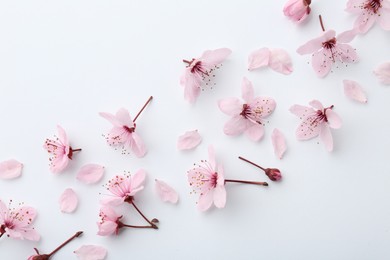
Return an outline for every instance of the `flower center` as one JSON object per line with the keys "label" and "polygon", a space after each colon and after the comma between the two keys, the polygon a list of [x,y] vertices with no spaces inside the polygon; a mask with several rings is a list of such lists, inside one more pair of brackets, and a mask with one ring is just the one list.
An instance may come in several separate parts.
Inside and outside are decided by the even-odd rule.
{"label": "flower center", "polygon": [[334,48],[335,44],[336,46],[336,38],[333,38],[327,41],[322,43],[323,48],[328,49],[330,49]]}
{"label": "flower center", "polygon": [[369,2],[368,0],[364,6],[364,9],[367,9],[370,13],[377,14],[379,9],[382,7],[381,2],[383,0],[370,0]]}
{"label": "flower center", "polygon": [[123,126],[123,128],[124,128],[126,132],[131,133],[133,133],[135,130],[135,124],[133,128],[132,126],[131,128],[127,126]]}
{"label": "flower center", "polygon": [[218,174],[219,173],[215,172],[211,175],[210,180],[210,185],[214,188],[215,188],[217,184]]}
{"label": "flower center", "polygon": [[243,104],[243,108],[241,113],[239,114],[242,116],[247,119],[248,119],[249,116],[251,111],[250,110],[250,106],[247,104]]}
{"label": "flower center", "polygon": [[209,73],[206,71],[205,71],[203,66],[202,65],[201,61],[197,61],[193,67],[192,66],[191,73],[198,73],[202,75],[203,77],[208,76],[209,76]]}

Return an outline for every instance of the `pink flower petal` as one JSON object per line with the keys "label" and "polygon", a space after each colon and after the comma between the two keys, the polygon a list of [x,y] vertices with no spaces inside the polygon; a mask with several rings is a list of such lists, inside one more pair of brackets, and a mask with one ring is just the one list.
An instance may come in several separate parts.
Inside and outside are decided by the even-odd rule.
{"label": "pink flower petal", "polygon": [[377,67],[373,72],[377,78],[378,78],[381,83],[386,85],[390,85],[390,62],[385,62]]}
{"label": "pink flower petal", "polygon": [[60,205],[60,208],[63,213],[72,213],[77,207],[78,203],[78,199],[76,193],[70,188],[69,188],[65,190],[60,197],[59,201]]}
{"label": "pink flower petal", "polygon": [[301,118],[302,120],[306,115],[310,114],[313,114],[315,111],[310,107],[308,107],[300,105],[294,105],[290,107],[289,111],[295,115]]}
{"label": "pink flower petal", "polygon": [[323,49],[323,50],[316,52],[312,54],[312,67],[317,75],[317,76],[321,77],[321,78],[326,76],[330,71],[331,71],[333,60],[328,58],[332,56],[326,53],[329,51],[327,49]]}
{"label": "pink flower petal", "polygon": [[74,252],[80,260],[104,260],[107,254],[107,250],[104,248],[100,246],[92,245],[83,245],[78,249],[74,251]]}
{"label": "pink flower petal", "polygon": [[140,137],[136,132],[133,132],[132,135],[133,139],[132,137],[131,145],[130,145],[132,150],[137,157],[140,158],[144,157],[147,151],[146,150],[146,146],[145,146],[143,141]]}
{"label": "pink flower petal", "polygon": [[267,48],[262,48],[260,49],[255,51],[250,54],[248,58],[248,70],[252,70],[263,67],[267,66],[269,62],[270,56],[270,50]]}
{"label": "pink flower petal", "polygon": [[365,94],[360,84],[355,81],[347,80],[343,80],[344,88],[344,94],[349,98],[362,103],[367,103],[367,99]]}
{"label": "pink flower petal", "polygon": [[257,141],[261,140],[264,134],[264,129],[262,124],[255,123],[253,125],[246,129],[244,133],[253,141]]}
{"label": "pink flower petal", "polygon": [[169,202],[175,204],[177,203],[179,197],[177,192],[170,186],[166,183],[160,180],[156,179],[155,180],[155,188],[161,200],[165,202]]}
{"label": "pink flower petal", "polygon": [[317,51],[323,47],[322,44],[324,42],[335,37],[336,35],[335,31],[333,30],[329,30],[325,32],[319,37],[309,41],[297,49],[297,52],[302,55],[306,54],[310,54],[316,51]]}
{"label": "pink flower petal", "polygon": [[242,110],[242,105],[241,101],[237,98],[226,98],[218,101],[218,105],[221,111],[226,114],[230,116],[236,115],[240,113]]}
{"label": "pink flower petal", "polygon": [[230,49],[226,48],[220,48],[218,49],[212,50],[208,50],[203,53],[200,59],[204,62],[211,66],[214,66],[220,64],[230,55],[232,51]]}
{"label": "pink flower petal", "polygon": [[287,148],[284,135],[277,129],[275,128],[273,131],[273,132],[271,137],[275,155],[281,160]]}
{"label": "pink flower petal", "polygon": [[317,119],[317,114],[312,114],[314,115],[310,115],[303,119],[303,120],[299,126],[296,131],[296,136],[298,140],[308,140],[315,137],[319,135],[320,129],[320,124],[315,123]]}
{"label": "pink flower petal", "polygon": [[233,117],[228,121],[226,122],[224,128],[224,132],[226,135],[230,135],[233,136],[238,135],[244,132],[248,127],[247,123],[248,123],[246,119],[240,115],[237,115]]}
{"label": "pink flower petal", "polygon": [[337,37],[337,41],[341,43],[348,43],[353,40],[356,36],[358,32],[357,33],[356,29],[352,29],[339,34]]}
{"label": "pink flower petal", "polygon": [[282,49],[272,49],[270,53],[269,63],[269,67],[275,71],[286,75],[290,74],[293,70],[292,62],[290,57],[288,53],[284,50]]}
{"label": "pink flower petal", "polygon": [[328,121],[329,126],[334,129],[338,129],[340,128],[342,124],[342,120],[341,119],[336,112],[335,112],[331,109],[327,109],[325,113]]}
{"label": "pink flower petal", "polygon": [[0,179],[12,179],[16,178],[20,176],[22,172],[23,164],[13,159],[5,161],[4,161],[0,163]]}
{"label": "pink flower petal", "polygon": [[326,124],[321,124],[320,129],[320,131],[319,136],[321,140],[324,144],[327,151],[330,152],[333,150],[333,140],[331,132],[328,125]]}
{"label": "pink flower petal", "polygon": [[[254,98],[254,91],[252,83],[245,77],[244,76],[242,83],[242,98],[243,98],[245,102],[250,103]],[[242,104],[240,104],[240,110],[242,110]]]}
{"label": "pink flower petal", "polygon": [[103,166],[96,164],[89,164],[82,166],[77,175],[76,178],[82,182],[88,184],[92,184],[97,182],[100,181],[103,176],[104,172],[104,166]]}
{"label": "pink flower petal", "polygon": [[224,185],[217,185],[214,190],[213,194],[213,198],[214,204],[217,208],[224,208],[226,203],[226,190]]}
{"label": "pink flower petal", "polygon": [[180,150],[188,150],[192,149],[196,147],[201,143],[202,139],[202,138],[196,129],[192,131],[188,131],[183,135],[179,136],[179,138],[177,144],[177,148]]}
{"label": "pink flower petal", "polygon": [[200,195],[198,202],[198,209],[201,211],[205,211],[210,208],[213,203],[214,195],[212,191],[210,191],[204,194]]}

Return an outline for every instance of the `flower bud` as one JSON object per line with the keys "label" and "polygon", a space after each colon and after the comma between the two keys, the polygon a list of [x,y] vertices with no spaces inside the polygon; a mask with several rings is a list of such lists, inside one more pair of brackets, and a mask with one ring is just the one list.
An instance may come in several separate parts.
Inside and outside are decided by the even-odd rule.
{"label": "flower bud", "polygon": [[293,21],[299,23],[306,19],[310,13],[311,10],[310,7],[311,0],[289,0],[284,7],[283,11],[285,15],[286,16]]}
{"label": "flower bud", "polygon": [[267,176],[268,176],[270,180],[275,181],[279,181],[282,177],[280,170],[275,168],[268,168],[264,170],[266,171],[265,172]]}

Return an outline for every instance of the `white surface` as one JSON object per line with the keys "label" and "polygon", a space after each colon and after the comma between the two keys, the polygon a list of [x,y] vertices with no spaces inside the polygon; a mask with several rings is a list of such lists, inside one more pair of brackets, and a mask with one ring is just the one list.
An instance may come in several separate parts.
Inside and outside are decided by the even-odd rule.
{"label": "white surface", "polygon": [[[6,201],[10,199],[36,207],[39,213],[34,225],[43,238],[39,243],[0,238],[0,259],[26,259],[36,246],[43,252],[49,252],[79,229],[86,233],[61,250],[53,259],[75,259],[73,251],[84,244],[97,244],[108,248],[108,259],[347,259],[390,259],[390,218],[390,168],[388,161],[390,122],[389,111],[390,89],[381,86],[371,72],[375,66],[390,59],[390,35],[377,27],[352,42],[360,57],[359,63],[338,69],[324,79],[318,79],[308,63],[310,56],[299,56],[295,51],[297,47],[322,33],[316,16],[322,14],[326,28],[339,32],[351,28],[355,17],[343,11],[346,1],[313,1],[310,21],[298,27],[283,16],[282,9],[285,1],[111,1],[89,0],[37,1],[0,1],[0,116],[2,123],[0,139],[0,160],[15,158],[25,164],[22,178],[9,181],[0,180],[0,198]],[[159,230],[123,230],[118,237],[100,237],[96,235],[99,205],[104,189],[101,185],[115,174],[127,170],[134,171],[142,166],[149,174],[146,189],[137,195],[139,207],[151,218],[156,217],[161,221]],[[208,144],[213,144],[229,178],[267,180],[263,173],[236,158],[241,155],[266,166],[281,168],[284,177],[282,183],[272,183],[268,188],[232,184],[227,186],[228,197],[225,209],[199,213],[195,207],[196,197],[189,194],[186,173],[193,163],[206,158]],[[234,138],[223,135],[222,128],[228,117],[217,108],[216,101],[224,97],[239,96],[243,75],[254,83],[256,94],[271,96],[277,101],[277,107],[266,128],[266,135],[260,143],[254,143],[244,136]],[[293,103],[304,105],[313,99],[319,99],[325,105],[335,105],[335,110],[343,119],[343,128],[334,132],[335,150],[329,154],[316,140],[301,142],[295,141],[294,132],[300,121],[287,110]],[[183,91],[178,82],[185,65],[180,60],[199,56],[204,50],[227,47],[234,51],[217,75],[215,88],[202,94],[194,106],[182,99]],[[121,107],[127,108],[134,116],[150,95],[155,97],[138,120],[137,129],[145,141],[149,151],[145,158],[124,156],[107,145],[102,135],[110,129],[110,124],[97,114],[102,111],[114,113]],[[65,128],[74,147],[80,147],[84,150],[75,156],[67,171],[59,175],[52,175],[47,168],[48,157],[42,146],[45,138],[55,135],[57,123]],[[248,54],[259,47],[285,48],[293,59],[294,71],[289,77],[269,70],[247,72],[246,65]],[[105,164],[106,174],[101,184],[89,186],[76,180],[77,169],[88,163]],[[180,192],[180,200],[178,206],[161,203],[154,191],[154,178],[164,180]],[[348,100],[343,93],[342,79],[356,80],[365,88],[369,104],[364,105]],[[198,128],[204,140],[195,151],[179,152],[176,148],[177,137],[186,131]],[[63,189],[72,187],[79,194],[80,204],[75,214],[62,214],[57,201]],[[281,162],[274,156],[270,136],[276,126],[287,138],[288,150]],[[124,217],[131,222],[143,223],[133,211]]]}

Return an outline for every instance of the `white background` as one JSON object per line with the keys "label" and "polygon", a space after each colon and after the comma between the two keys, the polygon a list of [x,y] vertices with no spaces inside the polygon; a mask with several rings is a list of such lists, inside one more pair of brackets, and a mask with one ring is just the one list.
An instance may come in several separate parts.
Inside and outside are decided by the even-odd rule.
{"label": "white background", "polygon": [[[317,16],[322,14],[326,28],[341,32],[351,28],[356,17],[344,11],[346,1],[313,1],[311,18],[305,23],[297,26],[284,17],[282,11],[285,1],[182,1],[74,0],[62,1],[36,0],[2,1],[0,5],[0,161],[14,158],[24,163],[23,176],[14,180],[0,180],[0,198],[4,201],[12,200],[36,207],[39,213],[33,225],[43,238],[38,242],[12,240],[4,236],[0,240],[0,259],[26,259],[36,246],[46,254],[80,229],[86,233],[58,252],[53,259],[75,259],[73,251],[84,244],[102,245],[108,249],[108,259],[390,259],[390,217],[390,167],[388,162],[390,141],[389,89],[379,83],[371,72],[376,66],[390,59],[390,35],[377,26],[352,42],[360,57],[360,63],[340,67],[324,79],[317,78],[309,63],[311,55],[301,56],[296,53],[297,47],[322,33]],[[137,195],[137,203],[147,216],[160,218],[159,231],[123,229],[117,237],[100,237],[96,235],[100,199],[105,191],[102,185],[115,174],[128,170],[133,172],[142,167],[149,173],[145,189]],[[284,177],[281,183],[270,183],[269,188],[232,184],[227,185],[227,203],[225,208],[201,213],[196,208],[197,197],[190,194],[185,173],[194,163],[207,158],[207,147],[214,144],[219,162],[224,163],[227,178],[268,180],[261,171],[237,159],[240,154],[267,167],[280,167]],[[219,99],[241,95],[241,83],[243,75],[252,81],[257,95],[271,96],[277,101],[277,107],[265,128],[266,133],[262,141],[255,143],[244,136],[230,137],[224,135],[222,129],[228,118],[216,107]],[[300,120],[287,110],[294,104],[305,105],[313,99],[319,99],[325,106],[334,105],[334,109],[343,119],[343,127],[334,132],[335,150],[329,154],[318,140],[299,142],[293,136]],[[215,88],[202,93],[195,106],[184,101],[179,79],[185,66],[180,60],[200,56],[203,50],[230,47],[233,52],[217,75]],[[151,94],[155,97],[137,121],[138,131],[145,141],[149,152],[144,158],[124,155],[108,146],[102,136],[111,128],[111,124],[97,114],[103,111],[113,113],[123,106],[134,116]],[[57,123],[65,129],[74,148],[82,148],[65,172],[56,176],[48,171],[48,153],[42,148],[45,138],[55,135]],[[250,52],[261,47],[284,48],[291,54],[295,71],[287,77],[267,69],[247,72],[247,58]],[[75,179],[79,167],[88,163],[98,163],[107,167],[104,179],[100,184],[87,186]],[[165,204],[158,199],[154,190],[154,178],[165,180],[180,193],[179,205]],[[360,82],[369,97],[366,105],[354,102],[343,96],[342,79],[351,79]],[[185,131],[198,129],[203,138],[202,144],[193,151],[181,152],[176,149],[176,138]],[[79,194],[80,204],[75,214],[64,214],[59,211],[58,199],[63,190],[72,187]],[[274,156],[270,138],[273,128],[279,128],[287,138],[288,150],[281,162]],[[127,223],[144,224],[129,207],[125,207]]]}

